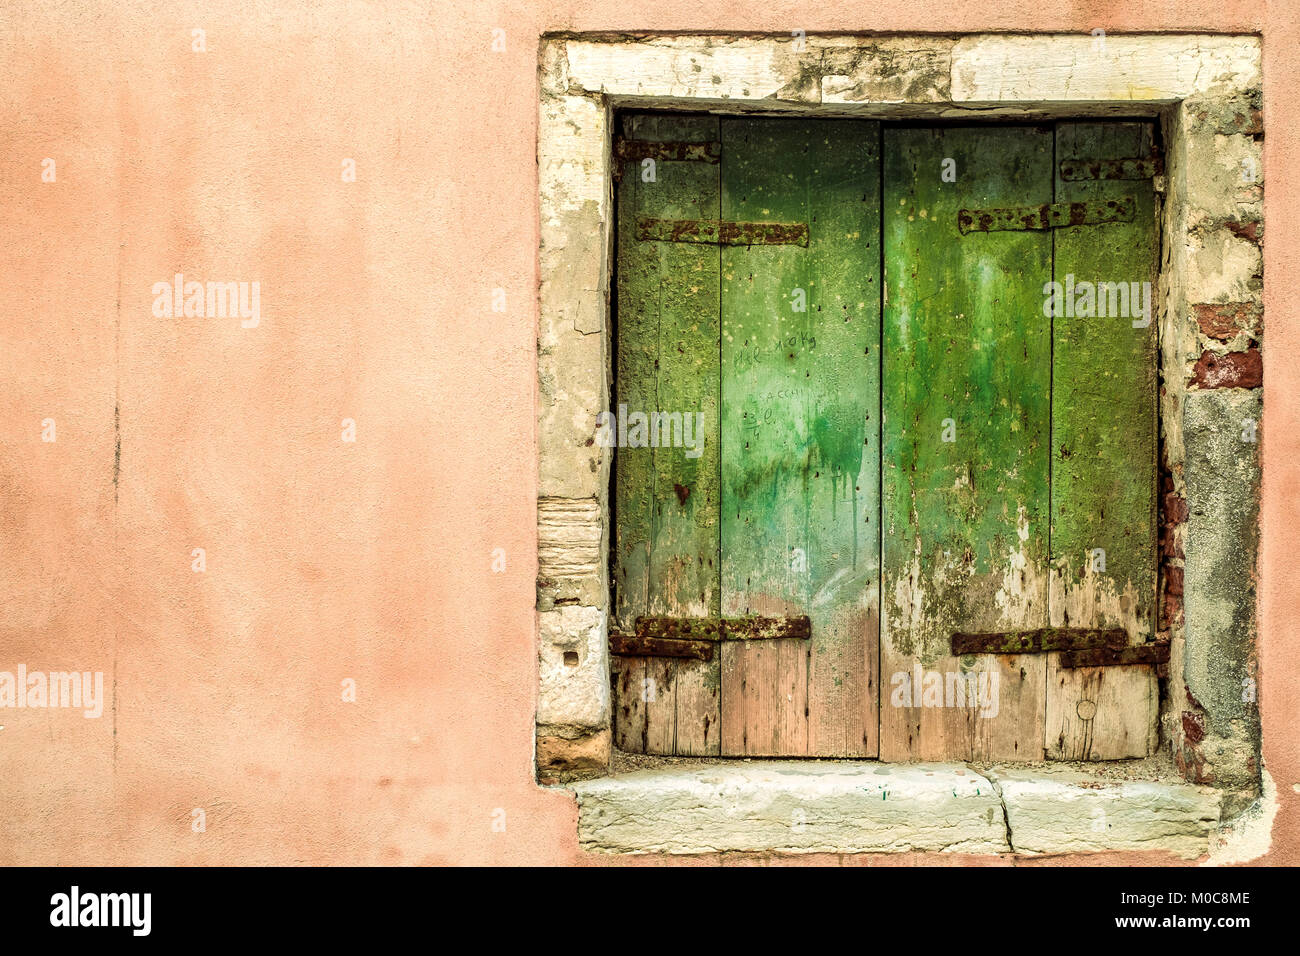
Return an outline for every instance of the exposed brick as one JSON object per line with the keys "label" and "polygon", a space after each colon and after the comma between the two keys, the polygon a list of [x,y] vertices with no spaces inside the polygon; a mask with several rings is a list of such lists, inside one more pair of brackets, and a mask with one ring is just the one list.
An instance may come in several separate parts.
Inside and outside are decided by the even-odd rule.
{"label": "exposed brick", "polygon": [[[1182,585],[1183,567],[1172,565],[1171,561],[1184,559],[1179,530],[1187,520],[1188,508],[1185,498],[1176,493],[1174,479],[1168,465],[1167,452],[1162,435],[1160,452],[1161,464],[1159,484],[1161,507],[1161,516],[1158,542],[1161,568],[1166,584],[1158,610],[1158,629],[1166,632],[1182,621],[1183,610],[1182,597]],[[1158,676],[1167,677],[1168,665],[1162,665],[1164,672]],[[1177,583],[1171,582],[1171,575],[1177,575]]]}
{"label": "exposed brick", "polygon": [[1262,324],[1262,306],[1249,302],[1234,302],[1232,303],[1213,303],[1197,304],[1193,306],[1196,321],[1202,333],[1213,339],[1226,342],[1242,332],[1257,332]]}
{"label": "exposed brick", "polygon": [[1257,221],[1246,222],[1229,220],[1224,222],[1224,226],[1234,235],[1252,242],[1259,243],[1262,238],[1263,224]]}
{"label": "exposed brick", "polygon": [[1175,760],[1177,768],[1188,781],[1200,785],[1212,785],[1215,781],[1215,775],[1211,770],[1207,770],[1205,757],[1193,746],[1185,745],[1175,751]]}
{"label": "exposed brick", "polygon": [[1165,494],[1163,504],[1165,520],[1168,524],[1179,524],[1185,522],[1188,516],[1188,508],[1185,498],[1170,491]]}
{"label": "exposed brick", "polygon": [[1170,565],[1165,568],[1167,592],[1179,596],[1183,595],[1183,567]]}
{"label": "exposed brick", "polygon": [[1160,619],[1160,627],[1167,630],[1181,622],[1183,613],[1183,567],[1174,565],[1166,564],[1161,568],[1164,574],[1165,584]]}
{"label": "exposed brick", "polygon": [[1205,733],[1203,717],[1199,714],[1189,711],[1183,711],[1181,717],[1182,725],[1185,737],[1188,743],[1195,744],[1204,739]]}
{"label": "exposed brick", "polygon": [[1183,608],[1183,598],[1181,594],[1175,594],[1166,589],[1163,596],[1163,602],[1160,608],[1160,619],[1159,623],[1162,630],[1168,630],[1182,622]]}
{"label": "exposed brick", "polygon": [[1199,784],[1214,784],[1215,777],[1212,770],[1207,770],[1205,757],[1197,745],[1206,737],[1205,718],[1205,710],[1189,688],[1184,688],[1189,709],[1181,712],[1180,721],[1182,733],[1174,748],[1175,764],[1186,780]]}
{"label": "exposed brick", "polygon": [[1188,385],[1203,389],[1224,388],[1259,388],[1262,384],[1262,358],[1259,349],[1253,347],[1242,352],[1232,352],[1220,354],[1206,350],[1195,365]]}

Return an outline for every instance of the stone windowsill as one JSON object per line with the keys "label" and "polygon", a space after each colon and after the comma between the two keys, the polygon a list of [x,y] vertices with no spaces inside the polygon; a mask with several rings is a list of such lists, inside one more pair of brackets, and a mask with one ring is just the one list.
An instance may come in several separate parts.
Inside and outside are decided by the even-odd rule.
{"label": "stone windowsill", "polygon": [[1162,850],[1190,860],[1205,855],[1221,817],[1221,792],[1154,774],[1134,773],[1123,765],[974,767],[958,763],[890,765],[872,761],[736,761],[685,762],[570,784],[578,799],[580,846],[589,852],[695,854],[734,851],[799,853],[892,853],[909,851],[1033,855],[1129,850]]}

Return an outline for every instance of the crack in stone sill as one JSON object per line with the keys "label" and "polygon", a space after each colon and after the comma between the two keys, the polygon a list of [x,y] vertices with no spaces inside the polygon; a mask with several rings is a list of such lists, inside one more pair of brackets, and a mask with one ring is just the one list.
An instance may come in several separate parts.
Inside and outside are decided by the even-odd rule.
{"label": "crack in stone sill", "polygon": [[1006,843],[1009,852],[1013,854],[1017,853],[1014,844],[1007,806],[1000,784],[992,772],[981,772],[974,769],[968,762],[966,768],[988,782],[998,799],[1002,812]]}

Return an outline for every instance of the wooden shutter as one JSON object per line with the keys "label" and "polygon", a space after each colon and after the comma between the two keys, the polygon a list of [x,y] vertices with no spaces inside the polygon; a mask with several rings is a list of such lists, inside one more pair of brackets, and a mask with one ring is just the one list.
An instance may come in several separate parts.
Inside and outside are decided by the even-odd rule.
{"label": "wooden shutter", "polygon": [[[1052,624],[1080,627],[1122,626],[1134,646],[1153,640],[1156,587],[1157,399],[1156,369],[1157,209],[1150,169],[1124,168],[1114,161],[1154,156],[1154,129],[1147,123],[1061,123],[1056,127],[1056,199],[1067,202],[1133,199],[1133,221],[1055,231],[1054,279],[1063,285],[1102,281],[1150,288],[1150,325],[1128,315],[1058,315],[1053,319],[1052,464]],[[1142,757],[1155,752],[1159,688],[1153,664],[1081,668],[1062,668],[1060,653],[1048,658],[1045,747],[1050,758],[1076,760]],[[1103,302],[1094,287],[1094,312],[1112,312],[1109,289]]]}
{"label": "wooden shutter", "polygon": [[[1052,134],[1050,129],[1014,127],[885,130],[884,513],[881,758],[892,761],[947,759],[1040,759],[1041,755],[1046,662],[1040,654],[959,659],[949,652],[953,632],[1027,629],[1048,625],[1048,498],[1051,352],[1050,323],[1042,316],[1043,286],[1051,278],[1051,231],[959,232],[960,210],[1025,206],[1052,202]],[[963,673],[997,673],[996,713],[969,701]],[[944,182],[945,160],[955,160],[956,182]]]}
{"label": "wooden shutter", "polygon": [[[618,189],[617,342],[614,410],[702,412],[705,434],[701,456],[688,458],[682,448],[628,448],[615,450],[614,567],[615,624],[631,626],[642,615],[701,617],[719,614],[718,514],[719,250],[711,245],[637,240],[637,222],[646,218],[701,220],[717,219],[719,206],[718,166],[698,160],[655,159],[651,182],[641,159],[625,160]],[[616,744],[625,751],[664,754],[706,755],[719,753],[719,657],[709,661],[655,657],[613,657]],[[718,141],[717,117],[626,116],[623,134],[633,141],[710,143]]]}
{"label": "wooden shutter", "polygon": [[722,600],[724,614],[810,615],[811,641],[725,642],[722,647],[722,753],[753,755],[873,756],[877,753],[879,389],[879,125],[871,122],[770,119],[723,119],[722,217],[729,220],[807,223],[808,245],[727,246],[722,250]]}
{"label": "wooden shutter", "polygon": [[[662,116],[623,117],[619,145],[615,406],[625,412],[702,412],[705,426],[703,453],[694,459],[678,448],[619,448],[614,459],[615,735],[621,749],[644,753],[996,760],[1110,759],[1154,752],[1158,701],[1153,635],[1156,579],[1156,331],[1130,293],[1156,281],[1157,162],[1151,124],[1115,123],[884,129],[872,121]],[[1076,290],[1093,283],[1093,314],[1044,309],[1052,282]],[[1101,283],[1125,283],[1126,313],[1099,315]]]}
{"label": "wooden shutter", "polygon": [[[678,449],[618,449],[615,458],[615,626],[629,631],[648,616],[809,618],[809,637],[720,641],[710,659],[615,656],[615,733],[621,749],[650,753],[875,756],[878,731],[876,670],[879,608],[879,125],[871,122],[661,117],[626,118],[622,134],[631,141],[678,144],[664,149],[624,144],[619,195],[616,403],[637,411],[703,409],[710,429],[704,455],[690,466]],[[654,183],[643,181],[642,157],[657,152]],[[687,148],[685,143],[720,144],[720,164],[714,150]]]}
{"label": "wooden shutter", "polygon": [[[1096,283],[1156,284],[1153,130],[1149,124],[1062,124],[1052,127],[1001,127],[887,130],[885,141],[885,517],[881,756],[885,759],[1104,759],[1153,753],[1158,703],[1155,669],[1136,652],[1099,645],[1086,654],[1115,666],[1077,667],[1079,654],[1051,650],[1075,642],[1120,639],[1139,646],[1151,638],[1155,591],[1156,387],[1155,325],[1131,314],[1099,314]],[[1056,314],[1044,309],[1052,282],[1093,284],[1093,314]],[[998,675],[996,708],[961,698],[971,672]],[[1002,653],[954,654],[953,637],[962,631],[1003,644]],[[1021,639],[1033,653],[1013,653]]]}

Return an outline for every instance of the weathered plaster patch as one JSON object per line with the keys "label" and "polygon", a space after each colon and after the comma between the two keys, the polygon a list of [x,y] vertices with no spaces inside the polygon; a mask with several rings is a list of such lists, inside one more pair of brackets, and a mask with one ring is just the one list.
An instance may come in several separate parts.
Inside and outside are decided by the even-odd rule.
{"label": "weathered plaster patch", "polygon": [[[1279,808],[1276,784],[1266,768],[1261,766],[1260,770],[1261,784],[1261,795],[1242,813],[1223,827],[1211,843],[1209,856],[1202,865],[1221,866],[1248,863],[1265,855],[1269,852],[1274,824]],[[1300,793],[1300,785],[1293,785],[1293,789]]]}
{"label": "weathered plaster patch", "polygon": [[1255,555],[1258,544],[1258,435],[1256,430],[1262,406],[1258,391],[1222,390],[1190,392],[1186,397],[1185,428],[1187,439],[1186,483],[1190,510],[1186,527],[1184,586],[1185,639],[1182,674],[1189,700],[1205,713],[1205,739],[1180,743],[1175,752],[1191,774],[1227,787],[1253,788],[1258,775],[1258,708],[1252,668],[1255,637]]}

